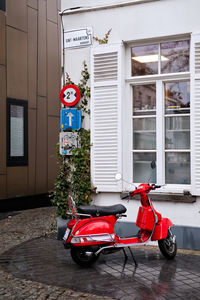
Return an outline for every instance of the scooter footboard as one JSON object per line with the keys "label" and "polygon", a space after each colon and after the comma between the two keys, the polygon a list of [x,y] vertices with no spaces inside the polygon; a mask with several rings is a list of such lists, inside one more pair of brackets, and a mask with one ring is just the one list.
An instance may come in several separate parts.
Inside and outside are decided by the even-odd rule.
{"label": "scooter footboard", "polygon": [[168,218],[164,218],[160,220],[156,225],[151,239],[152,241],[159,240],[163,239],[167,237],[167,234],[169,227],[173,226],[173,224]]}

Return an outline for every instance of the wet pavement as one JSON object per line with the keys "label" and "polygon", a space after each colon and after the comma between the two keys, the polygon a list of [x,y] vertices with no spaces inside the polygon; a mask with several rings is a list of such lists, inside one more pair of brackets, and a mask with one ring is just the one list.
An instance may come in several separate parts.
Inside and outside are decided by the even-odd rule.
{"label": "wet pavement", "polygon": [[200,299],[200,257],[190,255],[178,254],[175,260],[168,261],[162,256],[158,250],[145,249],[132,249],[139,265],[136,269],[128,250],[128,259],[125,264],[124,256],[122,251],[104,256],[102,254],[95,265],[87,269],[81,268],[72,261],[69,250],[64,249],[62,242],[56,240],[55,236],[48,236],[35,239],[21,244],[7,251],[0,256],[0,265],[8,272],[18,278],[39,282],[47,285],[60,287],[73,290],[77,292],[88,293],[100,296],[106,296],[115,299],[129,300],[180,299]]}
{"label": "wet pavement", "polygon": [[200,251],[187,251],[179,250],[175,259],[171,261],[167,261],[160,253],[157,247],[145,247],[138,249],[132,249],[135,257],[138,263],[138,267],[136,268],[128,250],[126,250],[128,257],[126,264],[124,264],[124,256],[122,251],[104,256],[102,254],[94,266],[87,269],[81,268],[72,261],[70,254],[70,250],[65,250],[61,241],[56,240],[56,235],[55,208],[51,207],[22,211],[17,214],[6,216],[0,221],[0,300],[25,299],[47,300],[85,299],[90,300],[103,299],[142,300],[183,299],[200,300]]}

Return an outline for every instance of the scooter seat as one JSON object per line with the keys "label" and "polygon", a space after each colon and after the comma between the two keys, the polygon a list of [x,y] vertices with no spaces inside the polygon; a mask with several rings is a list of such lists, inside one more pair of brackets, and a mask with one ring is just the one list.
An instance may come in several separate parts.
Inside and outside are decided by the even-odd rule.
{"label": "scooter seat", "polygon": [[79,206],[78,208],[78,212],[84,214],[88,214],[94,217],[99,216],[105,216],[112,215],[121,214],[126,212],[126,207],[121,204],[116,204],[118,205],[106,206],[99,206],[95,205],[87,206]]}

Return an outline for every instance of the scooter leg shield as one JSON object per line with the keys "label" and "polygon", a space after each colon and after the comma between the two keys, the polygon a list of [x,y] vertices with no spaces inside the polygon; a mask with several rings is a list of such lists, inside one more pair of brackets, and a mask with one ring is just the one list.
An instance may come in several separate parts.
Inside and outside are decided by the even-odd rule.
{"label": "scooter leg shield", "polygon": [[157,223],[159,224],[156,224],[154,232],[151,239],[153,241],[163,239],[167,237],[168,228],[174,225],[173,224],[168,218],[164,218],[162,219]]}

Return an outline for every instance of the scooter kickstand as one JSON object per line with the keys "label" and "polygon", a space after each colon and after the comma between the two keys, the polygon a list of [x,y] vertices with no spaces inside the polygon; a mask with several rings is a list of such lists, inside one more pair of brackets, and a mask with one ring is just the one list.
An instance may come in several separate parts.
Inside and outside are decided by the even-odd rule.
{"label": "scooter kickstand", "polygon": [[130,247],[128,247],[129,251],[130,251],[131,255],[137,269],[138,265],[136,259],[135,259]]}
{"label": "scooter kickstand", "polygon": [[126,253],[124,247],[123,249],[122,247],[125,258],[125,264],[128,258],[127,254]]}

